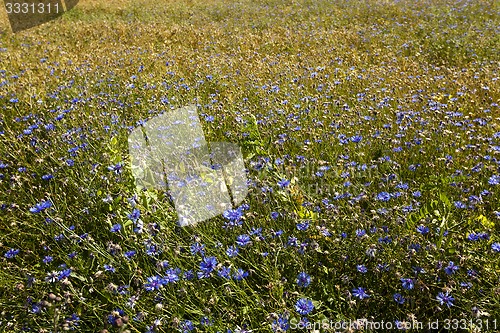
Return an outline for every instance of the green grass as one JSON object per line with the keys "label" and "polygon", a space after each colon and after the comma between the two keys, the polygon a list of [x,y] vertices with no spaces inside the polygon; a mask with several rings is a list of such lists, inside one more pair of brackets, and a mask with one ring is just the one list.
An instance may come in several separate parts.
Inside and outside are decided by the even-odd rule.
{"label": "green grass", "polygon": [[[101,2],[88,0],[56,20],[17,34],[6,31],[7,15],[0,16],[0,276],[0,331],[58,332],[68,329],[85,332],[146,332],[148,326],[158,332],[173,332],[191,320],[200,332],[224,332],[245,327],[256,332],[272,332],[279,317],[295,323],[301,318],[294,307],[299,298],[313,300],[314,310],[307,316],[311,322],[368,319],[375,321],[432,321],[458,318],[468,332],[494,332],[500,325],[500,254],[493,249],[499,241],[500,198],[494,176],[500,174],[499,7],[498,1],[274,1],[123,1]],[[207,141],[230,141],[241,145],[251,184],[242,226],[222,228],[227,221],[222,215],[193,227],[178,227],[175,209],[164,191],[137,192],[129,165],[127,136],[139,122],[188,104],[197,104]],[[202,256],[189,253],[193,243],[205,244],[205,256],[215,256],[219,264],[250,273],[241,281],[216,277],[183,279],[152,292],[144,289],[148,277],[166,274],[160,263],[167,260],[170,268],[198,272]],[[252,234],[252,242],[231,259],[224,253],[240,234],[250,234],[252,228],[262,228],[262,238]],[[134,233],[131,198],[135,196],[145,232]],[[48,273],[62,270],[61,263],[72,270],[70,277],[56,282],[45,281]],[[455,299],[451,308],[435,299],[439,292],[449,292]],[[304,288],[295,283],[300,271],[312,276],[312,284]],[[39,213],[29,213],[34,205],[48,199],[53,206]],[[371,297],[360,300],[351,291],[363,286]],[[376,199],[380,192],[401,193],[386,202]],[[414,289],[404,290],[400,278],[414,278]],[[122,309],[121,323],[107,318],[117,309]],[[444,270],[451,260],[460,268],[451,275]],[[107,170],[121,161],[124,166],[120,175]],[[470,233],[483,233],[484,240],[468,241]],[[404,305],[393,301],[395,292],[405,297]],[[160,249],[158,255],[147,254],[147,245]],[[297,223],[310,222],[308,230],[297,230]],[[292,182],[282,190],[277,184],[283,178]],[[427,235],[416,231],[421,224],[431,229]],[[125,251],[137,251],[131,261],[124,258]],[[121,232],[110,233],[111,225],[121,224]],[[360,274],[356,265],[365,265],[369,272]],[[19,255],[5,256],[10,249],[19,249]],[[357,229],[366,229],[366,236],[356,237]],[[459,209],[455,202],[464,202],[469,208]],[[287,245],[293,235],[299,246]],[[208,326],[202,324],[204,316],[213,322]],[[53,262],[43,263],[45,256],[53,256]],[[107,271],[103,265],[113,265],[115,272]],[[350,139],[357,135],[363,136],[359,143]],[[67,319],[74,314],[80,318],[77,322]],[[426,270],[416,275],[415,266]],[[49,173],[55,178],[42,180]]]}

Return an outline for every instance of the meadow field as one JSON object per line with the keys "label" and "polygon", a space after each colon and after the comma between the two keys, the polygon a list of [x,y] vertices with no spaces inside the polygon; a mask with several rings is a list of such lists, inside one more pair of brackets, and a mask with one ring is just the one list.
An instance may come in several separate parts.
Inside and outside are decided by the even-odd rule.
{"label": "meadow field", "polygon": [[[423,331],[500,332],[500,1],[469,0],[334,0],[177,0],[80,0],[77,6],[57,19],[28,30],[12,33],[3,6],[0,10],[0,332],[286,332]],[[169,191],[157,189],[138,190],[132,175],[127,136],[145,121],[188,105],[196,105],[207,141],[229,141],[241,146],[250,190],[242,205],[194,226],[180,227]]]}

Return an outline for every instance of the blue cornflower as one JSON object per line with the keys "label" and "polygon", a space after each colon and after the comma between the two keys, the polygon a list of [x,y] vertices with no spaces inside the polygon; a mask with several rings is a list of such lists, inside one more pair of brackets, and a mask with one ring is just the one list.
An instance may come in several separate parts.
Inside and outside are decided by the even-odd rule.
{"label": "blue cornflower", "polygon": [[360,135],[356,135],[354,136],[353,136],[350,138],[352,142],[357,143],[358,143],[362,140],[362,136]]}
{"label": "blue cornflower", "polygon": [[430,230],[427,226],[421,225],[419,226],[418,226],[416,230],[421,234],[424,235],[428,234]]}
{"label": "blue cornflower", "polygon": [[290,184],[290,181],[285,179],[281,179],[281,180],[277,182],[279,183],[277,183],[280,188],[282,189],[286,187]]}
{"label": "blue cornflower", "polygon": [[200,325],[205,326],[211,326],[213,325],[213,321],[208,318],[208,317],[205,316],[200,319]]}
{"label": "blue cornflower", "polygon": [[113,233],[118,232],[120,231],[122,226],[120,225],[122,224],[116,223],[118,224],[114,224],[110,229],[111,232]]}
{"label": "blue cornflower", "polygon": [[145,290],[148,291],[152,291],[159,290],[159,288],[163,285],[163,281],[160,277],[156,275],[157,276],[148,277],[147,279],[147,283],[145,284],[144,285]]}
{"label": "blue cornflower", "polygon": [[43,260],[43,264],[44,263],[46,264],[51,262],[52,260],[53,262],[53,257],[51,256],[45,256]]}
{"label": "blue cornflower", "polygon": [[301,298],[296,302],[295,309],[300,315],[304,316],[310,313],[314,308],[312,301],[305,298]]}
{"label": "blue cornflower", "polygon": [[407,290],[410,290],[414,288],[414,280],[410,278],[401,278],[400,280],[402,283],[402,287]]}
{"label": "blue cornflower", "polygon": [[205,252],[204,251],[205,245],[197,242],[190,246],[190,251],[192,255],[197,255],[195,254],[200,253],[201,256],[204,256]]}
{"label": "blue cornflower", "polygon": [[262,236],[262,227],[258,227],[260,228],[252,228],[251,232],[250,233],[251,235],[255,235]]}
{"label": "blue cornflower", "polygon": [[230,268],[225,266],[222,266],[217,273],[218,276],[226,279],[230,279]]}
{"label": "blue cornflower", "polygon": [[20,251],[19,249],[9,249],[4,255],[5,258],[12,258],[16,256]]}
{"label": "blue cornflower", "polygon": [[60,281],[66,279],[64,278],[68,278],[71,274],[71,269],[67,269],[60,271],[58,276],[58,280]]}
{"label": "blue cornflower", "polygon": [[479,239],[479,235],[474,232],[473,232],[469,234],[467,238],[470,241],[478,241]]}
{"label": "blue cornflower", "polygon": [[366,234],[366,230],[364,229],[357,229],[355,232],[355,233],[357,237],[361,237],[365,235]]}
{"label": "blue cornflower", "polygon": [[200,269],[202,272],[204,276],[208,276],[214,270],[217,265],[217,259],[214,257],[205,257],[200,264]]}
{"label": "blue cornflower", "polygon": [[111,171],[112,171],[117,174],[120,174],[122,171],[123,165],[124,164],[120,162],[114,165],[108,166],[108,170]]}
{"label": "blue cornflower", "polygon": [[117,271],[116,270],[113,266],[106,264],[103,266],[105,271],[108,271],[113,273]]}
{"label": "blue cornflower", "polygon": [[395,293],[393,296],[394,301],[395,301],[399,304],[404,304],[405,300],[405,298],[399,293]]}
{"label": "blue cornflower", "polygon": [[304,272],[302,272],[298,274],[296,283],[301,287],[307,287],[310,285],[311,281],[311,276]]}
{"label": "blue cornflower", "polygon": [[42,180],[49,180],[53,178],[53,175],[51,174],[47,174],[42,176]]}
{"label": "blue cornflower", "polygon": [[194,274],[193,270],[187,270],[189,271],[185,271],[183,275],[184,277],[184,279],[188,280],[188,281],[193,279],[195,278],[195,274]]}
{"label": "blue cornflower", "polygon": [[52,205],[53,204],[49,201],[43,201],[39,203],[38,203],[33,207],[29,209],[30,212],[36,214],[34,213],[38,213],[46,209],[51,207]]}
{"label": "blue cornflower", "polygon": [[135,208],[134,208],[132,212],[129,215],[128,213],[128,218],[133,221],[135,222],[136,221],[140,218],[141,213],[139,209]]}
{"label": "blue cornflower", "polygon": [[500,175],[494,175],[489,178],[488,183],[490,185],[499,185],[500,183]]}
{"label": "blue cornflower", "polygon": [[30,311],[31,312],[37,314],[35,313],[40,313],[42,309],[42,307],[41,303],[34,303],[31,308]]}
{"label": "blue cornflower", "polygon": [[366,293],[366,291],[363,287],[360,287],[352,289],[352,292],[353,296],[358,298],[362,300],[362,299],[370,297],[370,295]]}
{"label": "blue cornflower", "polygon": [[129,251],[128,251],[124,253],[125,257],[129,260],[134,256],[135,256],[136,252],[135,250],[131,250]]}
{"label": "blue cornflower", "polygon": [[304,231],[308,229],[309,227],[309,222],[306,222],[302,223],[298,223],[296,226],[299,231]]}
{"label": "blue cornflower", "polygon": [[242,218],[243,214],[243,213],[242,209],[238,208],[239,209],[230,209],[223,212],[223,215],[224,217],[232,222],[237,222]]}
{"label": "blue cornflower", "polygon": [[289,321],[286,315],[282,314],[280,315],[279,315],[277,319],[273,321],[272,326],[272,328],[274,332],[278,332],[287,331],[290,327]]}
{"label": "blue cornflower", "polygon": [[356,267],[358,272],[362,273],[366,273],[368,271],[365,265],[357,265]]}
{"label": "blue cornflower", "polygon": [[294,247],[298,246],[297,239],[297,238],[293,236],[290,236],[288,237],[287,246],[291,246]]}
{"label": "blue cornflower", "polygon": [[454,297],[453,297],[447,292],[445,293],[441,292],[440,291],[436,297],[436,298],[440,303],[441,305],[445,305],[448,307],[454,306],[453,305]]}
{"label": "blue cornflower", "polygon": [[479,238],[483,240],[488,240],[490,239],[490,235],[488,233],[484,232],[480,232],[478,235]]}
{"label": "blue cornflower", "polygon": [[500,253],[500,243],[496,242],[492,244],[491,247],[494,252]]}
{"label": "blue cornflower", "polygon": [[271,218],[273,219],[277,219],[279,217],[279,213],[277,212],[271,212]]}
{"label": "blue cornflower", "polygon": [[459,201],[455,201],[454,204],[455,207],[461,209],[466,209],[467,207],[463,202]]}
{"label": "blue cornflower", "polygon": [[247,245],[251,242],[251,240],[250,236],[246,234],[241,234],[243,235],[239,235],[236,240],[236,244],[241,247],[243,247]]}
{"label": "blue cornflower", "polygon": [[228,257],[232,258],[237,256],[239,252],[238,248],[235,246],[231,246],[226,250],[226,255],[227,253]]}
{"label": "blue cornflower", "polygon": [[460,286],[466,289],[470,289],[472,287],[472,283],[470,282],[462,282],[461,281]]}
{"label": "blue cornflower", "polygon": [[163,283],[165,284],[178,282],[179,280],[179,275],[181,272],[179,268],[174,268],[176,269],[171,268],[166,270],[165,275],[163,278]]}
{"label": "blue cornflower", "polygon": [[108,315],[108,323],[114,326],[118,326],[118,324],[117,320],[121,318],[121,317],[125,315],[125,313],[123,310],[119,309],[115,309],[112,313]]}
{"label": "blue cornflower", "polygon": [[459,268],[459,266],[455,265],[454,262],[450,261],[447,267],[444,268],[446,274],[450,275],[456,272]]}
{"label": "blue cornflower", "polygon": [[247,277],[249,274],[248,272],[240,268],[239,267],[233,276],[233,277],[235,280],[240,281]]}
{"label": "blue cornflower", "polygon": [[179,328],[180,329],[182,333],[187,333],[192,331],[196,328],[195,327],[192,321],[188,320],[185,320],[181,322]]}
{"label": "blue cornflower", "polygon": [[381,201],[386,202],[390,200],[391,196],[388,192],[379,192],[381,193],[377,194],[377,200]]}

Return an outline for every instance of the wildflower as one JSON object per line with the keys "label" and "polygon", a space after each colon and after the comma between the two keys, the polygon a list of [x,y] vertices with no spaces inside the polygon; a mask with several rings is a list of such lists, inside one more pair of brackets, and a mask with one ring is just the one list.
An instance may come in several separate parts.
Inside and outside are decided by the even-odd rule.
{"label": "wildflower", "polygon": [[489,178],[488,183],[490,185],[499,185],[500,183],[500,175],[494,175]]}
{"label": "wildflower", "polygon": [[116,270],[113,266],[106,264],[103,266],[105,271],[108,271],[113,273],[117,271]]}
{"label": "wildflower", "polygon": [[197,255],[195,254],[200,253],[200,255],[204,256],[205,252],[204,251],[205,246],[204,244],[200,244],[197,242],[190,246],[190,251],[192,255]]}
{"label": "wildflower", "polygon": [[181,272],[179,268],[175,268],[175,269],[170,268],[165,272],[165,276],[163,278],[163,283],[165,284],[174,283],[179,281],[179,275]]}
{"label": "wildflower", "polygon": [[230,268],[225,266],[222,266],[217,273],[218,276],[226,279],[230,279]]}
{"label": "wildflower", "polygon": [[300,287],[307,287],[310,285],[311,281],[311,276],[304,272],[302,272],[298,274],[296,284]]}
{"label": "wildflower", "polygon": [[52,260],[53,262],[53,257],[51,256],[45,256],[43,260],[43,264],[44,263],[46,264],[51,262]]}
{"label": "wildflower", "polygon": [[45,181],[49,180],[53,178],[53,175],[51,174],[47,174],[42,176],[42,180],[46,180]]}
{"label": "wildflower", "polygon": [[451,275],[455,273],[459,268],[459,266],[455,265],[454,262],[450,261],[447,267],[444,268],[446,274]]}
{"label": "wildflower", "polygon": [[251,240],[250,236],[246,234],[241,234],[243,235],[239,235],[236,240],[236,244],[241,247],[243,247],[247,245],[251,242]]}
{"label": "wildflower", "polygon": [[226,255],[227,253],[228,257],[232,258],[237,256],[239,252],[238,248],[235,246],[231,246],[226,250]]}
{"label": "wildflower", "polygon": [[366,234],[366,230],[364,229],[357,229],[355,232],[355,233],[357,237],[361,237],[365,235]]}
{"label": "wildflower", "polygon": [[72,269],[66,269],[61,271],[60,271],[58,276],[58,280],[60,281],[65,279],[69,277],[70,276],[72,271],[70,270]]}
{"label": "wildflower", "polygon": [[493,243],[491,246],[492,250],[495,252],[500,253],[500,243],[496,242],[497,243]]}
{"label": "wildflower", "polygon": [[306,222],[302,223],[298,223],[296,226],[299,231],[303,231],[307,230],[309,226],[309,222]]}
{"label": "wildflower", "polygon": [[366,293],[366,291],[363,287],[360,287],[352,289],[352,292],[353,296],[358,298],[361,300],[370,297],[370,295]]}
{"label": "wildflower", "polygon": [[289,321],[287,316],[283,314],[280,314],[277,319],[273,321],[272,326],[272,328],[274,332],[278,332],[287,331],[290,327]]}
{"label": "wildflower", "polygon": [[473,232],[469,234],[467,238],[470,241],[475,241],[479,240],[479,235]]}
{"label": "wildflower", "polygon": [[193,279],[195,278],[195,274],[194,274],[193,270],[187,270],[189,271],[185,271],[183,275],[184,279],[188,280],[188,281]]}
{"label": "wildflower", "polygon": [[134,222],[136,222],[140,217],[141,213],[139,209],[135,208],[134,208],[132,212],[129,215],[128,213],[128,218]]}
{"label": "wildflower", "polygon": [[121,224],[117,223],[118,224],[114,224],[110,229],[111,232],[114,233],[119,232],[121,229]]}
{"label": "wildflower", "polygon": [[208,277],[209,277],[211,273],[215,268],[217,265],[217,261],[215,257],[206,257],[202,259],[204,260],[200,263],[200,268],[201,272],[198,273],[199,278]]}
{"label": "wildflower", "polygon": [[393,296],[394,301],[395,301],[399,304],[404,304],[405,300],[405,298],[399,293],[395,293]]}
{"label": "wildflower", "polygon": [[112,313],[108,315],[108,323],[112,325],[112,326],[121,327],[123,324],[123,318],[125,315],[124,311],[120,309],[115,309],[115,310],[111,312]]}
{"label": "wildflower", "polygon": [[223,212],[223,216],[231,222],[236,222],[240,221],[243,215],[243,211],[242,210],[238,208],[239,209],[230,209]]}
{"label": "wildflower", "polygon": [[9,249],[4,255],[4,257],[10,259],[8,258],[12,258],[16,256],[20,251],[19,249]]}
{"label": "wildflower", "polygon": [[365,265],[357,265],[357,267],[356,267],[358,272],[362,273],[366,273],[368,271]]}
{"label": "wildflower", "polygon": [[386,202],[390,200],[391,196],[389,193],[385,192],[380,192],[379,194],[378,192],[376,199],[377,197],[377,200],[381,201]]}
{"label": "wildflower", "polygon": [[129,260],[134,256],[135,256],[136,252],[137,251],[132,250],[130,251],[128,251],[124,253],[124,254],[128,261]]}
{"label": "wildflower", "polygon": [[429,233],[430,229],[427,227],[423,225],[421,225],[417,227],[417,232],[418,232],[423,235],[427,235],[425,234]]}
{"label": "wildflower", "polygon": [[296,310],[299,314],[304,316],[310,313],[314,308],[312,301],[304,298],[300,298],[296,303],[295,308]]}
{"label": "wildflower", "polygon": [[444,293],[443,292],[439,292],[436,298],[440,303],[441,305],[445,305],[448,307],[450,307],[454,305],[453,302],[455,300],[448,292]]}
{"label": "wildflower", "polygon": [[287,187],[290,183],[290,181],[285,179],[282,179],[277,183],[280,188],[282,189]]}
{"label": "wildflower", "polygon": [[247,277],[249,274],[248,272],[240,268],[238,268],[236,272],[233,276],[234,279],[238,281],[240,281]]}
{"label": "wildflower", "polygon": [[116,174],[120,174],[122,171],[123,165],[124,164],[120,162],[114,165],[108,166],[108,170],[111,171],[112,171]]}
{"label": "wildflower", "polygon": [[53,204],[49,201],[43,201],[37,204],[33,207],[29,209],[30,212],[34,214],[38,213],[46,209],[51,207],[52,205]]}
{"label": "wildflower", "polygon": [[159,288],[163,285],[163,281],[158,275],[150,277],[147,278],[147,282],[144,286],[144,287],[146,291],[150,291],[159,290]]}
{"label": "wildflower", "polygon": [[400,280],[402,283],[402,287],[407,290],[410,290],[414,288],[414,280],[409,278],[401,278]]}

